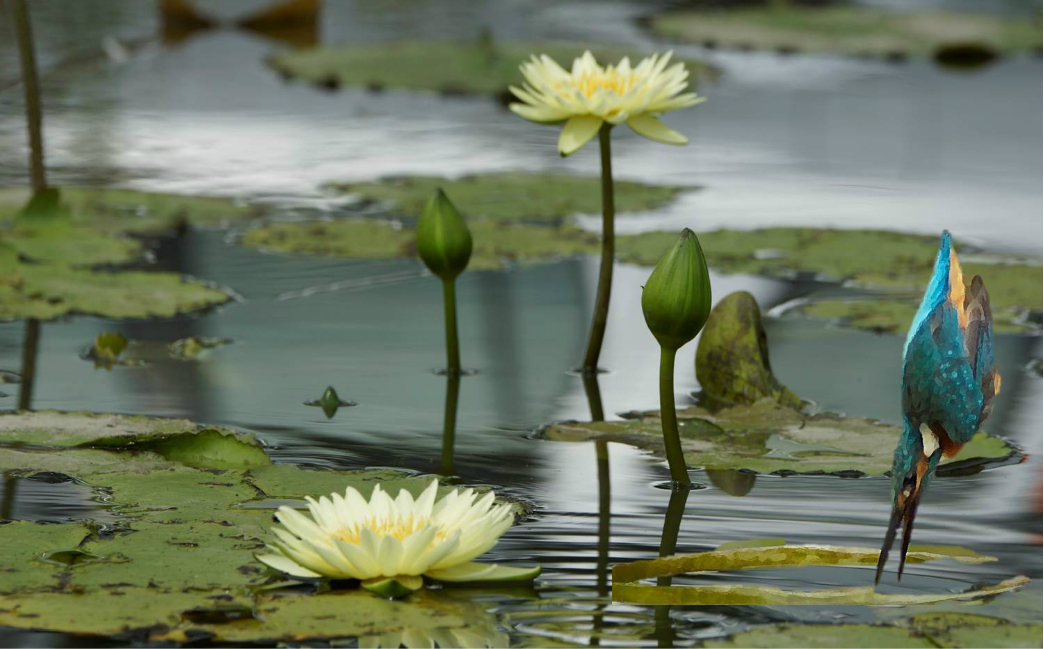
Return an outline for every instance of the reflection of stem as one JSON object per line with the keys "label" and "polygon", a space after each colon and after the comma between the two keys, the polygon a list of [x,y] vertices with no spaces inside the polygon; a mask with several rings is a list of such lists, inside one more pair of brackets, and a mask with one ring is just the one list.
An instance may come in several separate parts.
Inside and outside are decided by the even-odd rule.
{"label": "reflection of stem", "polygon": [[460,374],[452,374],[447,377],[447,386],[444,416],[443,441],[441,463],[441,474],[450,476],[454,470],[454,451],[456,420],[458,406],[460,379]]}
{"label": "reflection of stem", "polygon": [[30,410],[34,383],[40,333],[40,320],[31,317],[26,323],[23,345],[23,352],[19,398],[19,410]]}
{"label": "reflection of stem", "polygon": [[[689,492],[687,488],[672,490],[667,512],[666,512],[659,550],[659,557],[669,556],[675,554],[681,522]],[[657,606],[655,610],[655,633],[659,647],[673,647],[675,638],[670,618],[670,606]],[[657,586],[670,586],[672,581],[671,576],[657,578]]]}
{"label": "reflection of stem", "polygon": [[452,376],[459,376],[461,371],[458,340],[455,295],[455,279],[445,279],[443,283],[447,358],[447,375]]}
{"label": "reflection of stem", "polygon": [[27,117],[30,155],[30,172],[32,188],[34,192],[47,188],[43,160],[42,121],[39,88],[32,36],[31,24],[24,0],[10,0],[10,5],[16,29],[20,56]]}
{"label": "reflection of stem", "polygon": [[676,350],[661,345],[660,380],[660,396],[662,429],[666,453],[672,479],[676,483],[686,485],[690,483],[680,440],[674,401],[674,367]]}
{"label": "reflection of stem", "polygon": [[607,123],[600,128],[599,138],[601,157],[602,223],[602,249],[598,285],[589,341],[581,369],[583,373],[596,373],[607,321],[610,298],[614,257],[614,196],[611,161],[610,140],[611,125]]}
{"label": "reflection of stem", "polygon": [[606,440],[595,441],[598,472],[599,498],[599,505],[597,563],[598,594],[605,597],[609,592],[609,544],[611,513],[611,495],[609,454]]}
{"label": "reflection of stem", "polygon": [[3,497],[0,501],[0,521],[13,520],[14,501],[16,492],[17,478],[12,474],[3,474]]}
{"label": "reflection of stem", "polygon": [[604,421],[604,414],[597,373],[582,373],[582,379],[584,388],[589,404],[592,420],[596,422]]}

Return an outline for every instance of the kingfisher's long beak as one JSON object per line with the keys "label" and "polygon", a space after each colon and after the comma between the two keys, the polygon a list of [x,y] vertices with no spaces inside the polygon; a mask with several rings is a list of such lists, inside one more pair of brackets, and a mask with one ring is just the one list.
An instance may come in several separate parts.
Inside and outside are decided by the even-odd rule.
{"label": "kingfisher's long beak", "polygon": [[906,479],[903,491],[897,494],[886,534],[879,557],[875,578],[875,586],[880,580],[883,569],[893,545],[900,522],[903,526],[903,535],[897,580],[901,580],[907,554],[911,539],[914,521],[921,493],[920,482],[915,474]]}

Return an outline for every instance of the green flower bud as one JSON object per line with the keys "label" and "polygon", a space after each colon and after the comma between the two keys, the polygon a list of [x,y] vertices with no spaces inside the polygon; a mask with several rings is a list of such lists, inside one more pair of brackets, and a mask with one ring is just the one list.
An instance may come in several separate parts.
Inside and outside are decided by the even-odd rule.
{"label": "green flower bud", "polygon": [[675,243],[660,259],[644,287],[642,298],[642,307],[647,325],[660,344],[666,348],[676,350],[697,335],[707,320],[711,304],[711,289],[708,272],[704,256],[695,233],[686,228]]}
{"label": "green flower bud", "polygon": [[416,240],[418,253],[428,268],[436,275],[444,280],[452,280],[467,267],[472,250],[472,240],[470,232],[463,218],[442,190],[438,189],[435,194],[428,202],[419,220],[416,231]]}

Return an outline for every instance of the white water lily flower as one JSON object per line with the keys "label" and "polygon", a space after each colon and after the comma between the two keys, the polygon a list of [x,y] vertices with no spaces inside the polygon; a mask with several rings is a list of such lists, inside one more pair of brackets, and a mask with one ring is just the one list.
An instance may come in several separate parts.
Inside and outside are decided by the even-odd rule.
{"label": "white water lily flower", "polygon": [[471,561],[491,548],[514,521],[510,505],[495,503],[492,490],[481,497],[472,489],[455,489],[436,502],[438,482],[434,480],[416,499],[403,488],[394,499],[377,484],[368,502],[355,488],[348,487],[343,497],[336,493],[307,501],[311,518],[285,505],[279,508],[275,516],[283,527],[272,528],[277,538],[268,547],[270,553],[255,555],[258,560],[276,570],[298,578],[358,579],[364,581],[364,586],[385,594],[398,595],[421,587],[421,575],[443,581],[497,581],[531,579],[539,573],[539,568],[527,569],[475,563]]}
{"label": "white water lily flower", "polygon": [[681,62],[667,68],[673,52],[647,57],[632,69],[629,58],[623,58],[618,65],[600,66],[589,50],[575,60],[569,73],[547,55],[533,56],[519,67],[526,81],[521,88],[511,86],[510,90],[522,103],[512,103],[509,109],[527,120],[543,123],[566,121],[558,142],[559,152],[564,156],[570,155],[593,138],[604,123],[615,125],[624,122],[640,135],[659,142],[678,145],[687,143],[687,138],[660,122],[657,114],[691,106],[706,100],[692,92],[682,93],[687,88],[689,72]]}

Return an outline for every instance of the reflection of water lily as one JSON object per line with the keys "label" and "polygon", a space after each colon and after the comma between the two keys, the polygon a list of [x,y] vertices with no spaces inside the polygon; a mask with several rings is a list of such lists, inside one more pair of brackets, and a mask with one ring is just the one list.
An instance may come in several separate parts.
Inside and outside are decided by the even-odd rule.
{"label": "reflection of water lily", "polygon": [[411,628],[402,631],[359,637],[357,645],[361,648],[370,648],[399,649],[400,647],[415,648],[450,647],[508,647],[510,641],[507,635],[491,627],[478,630],[474,628],[457,628],[435,629]]}
{"label": "reflection of water lily", "polygon": [[593,138],[604,123],[613,125],[625,122],[637,133],[652,140],[670,144],[686,144],[687,138],[656,119],[659,113],[689,107],[705,100],[694,93],[682,93],[687,87],[689,74],[682,62],[667,68],[672,53],[645,58],[634,68],[626,57],[617,65],[600,66],[589,50],[574,61],[571,71],[567,71],[547,55],[534,56],[520,67],[526,82],[522,88],[510,87],[511,92],[524,103],[511,103],[511,110],[527,120],[545,123],[567,121],[559,139],[559,153],[569,156]]}
{"label": "reflection of water lily", "polygon": [[476,563],[471,561],[491,548],[512,523],[513,515],[509,505],[495,503],[493,491],[480,497],[473,489],[455,490],[436,501],[438,483],[434,480],[416,500],[405,488],[394,499],[377,484],[369,501],[351,486],[344,493],[308,500],[311,518],[286,506],[280,507],[276,516],[284,528],[272,528],[277,537],[269,547],[272,553],[257,555],[258,560],[279,571],[298,578],[359,579],[367,589],[396,597],[421,587],[422,575],[440,581],[510,581],[529,580],[539,574],[539,567],[526,569]]}

